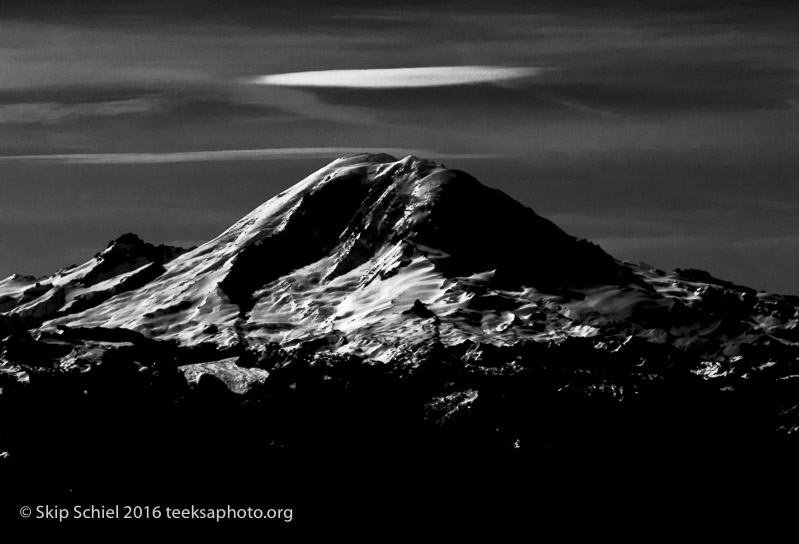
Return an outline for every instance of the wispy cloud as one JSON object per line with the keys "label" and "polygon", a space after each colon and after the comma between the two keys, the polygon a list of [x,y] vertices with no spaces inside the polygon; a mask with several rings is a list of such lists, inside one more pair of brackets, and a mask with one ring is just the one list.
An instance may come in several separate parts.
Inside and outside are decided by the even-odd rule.
{"label": "wispy cloud", "polygon": [[138,99],[121,100],[104,102],[71,104],[54,102],[41,102],[19,103],[0,105],[0,124],[21,124],[36,123],[53,124],[82,117],[97,116],[112,116],[129,114],[150,113],[161,109],[160,102],[147,98],[136,98]]}
{"label": "wispy cloud", "polygon": [[287,73],[267,75],[249,79],[250,84],[297,87],[350,88],[370,88],[375,89],[436,87],[501,82],[535,76],[542,72],[542,68],[485,66],[435,66],[427,67],[379,69],[333,70]]}
{"label": "wispy cloud", "polygon": [[386,153],[399,157],[411,155],[442,160],[459,160],[500,158],[496,155],[474,154],[440,153],[428,150],[392,148],[319,147],[308,147],[306,148],[290,148],[204,151],[157,153],[122,153],[76,154],[28,155],[0,156],[0,161],[45,162],[55,162],[67,164],[152,164],[198,162],[297,159],[328,159],[365,153]]}

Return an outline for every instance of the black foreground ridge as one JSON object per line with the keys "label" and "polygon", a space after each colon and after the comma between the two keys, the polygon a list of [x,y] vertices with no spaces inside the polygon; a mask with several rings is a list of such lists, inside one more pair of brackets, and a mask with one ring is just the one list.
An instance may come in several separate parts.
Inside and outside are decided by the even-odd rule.
{"label": "black foreground ridge", "polygon": [[6,500],[24,505],[37,503],[211,501],[227,504],[250,497],[292,500],[336,500],[318,487],[362,483],[373,494],[387,490],[455,499],[447,484],[478,485],[477,475],[491,472],[491,486],[503,482],[508,467],[532,467],[543,475],[563,466],[590,479],[607,473],[599,459],[658,465],[657,458],[694,467],[720,463],[734,456],[795,452],[799,425],[799,298],[758,292],[694,270],[660,271],[642,264],[617,261],[590,242],[576,239],[501,192],[483,185],[468,174],[412,157],[399,160],[384,154],[341,158],[260,207],[217,238],[193,250],[150,245],[128,233],[87,263],[44,278],[13,276],[0,282],[0,458]]}

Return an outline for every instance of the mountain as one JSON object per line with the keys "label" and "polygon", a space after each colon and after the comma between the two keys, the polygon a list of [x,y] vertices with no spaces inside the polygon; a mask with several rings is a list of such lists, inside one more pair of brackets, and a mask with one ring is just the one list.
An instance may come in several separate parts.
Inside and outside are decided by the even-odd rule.
{"label": "mountain", "polygon": [[[146,244],[133,234],[123,235],[90,261],[44,278],[13,276],[0,282],[0,409],[40,416],[0,424],[0,448],[30,470],[46,465],[45,452],[81,443],[68,463],[78,464],[94,447],[106,452],[103,463],[158,467],[211,458],[258,466],[291,456],[343,455],[410,459],[431,451],[508,456],[607,448],[620,452],[646,445],[659,451],[680,445],[726,448],[793,444],[799,425],[799,297],[762,293],[689,268],[668,272],[613,258],[596,245],[569,235],[519,202],[464,173],[427,160],[374,154],[340,158],[263,204],[214,239],[191,250]],[[98,422],[75,419],[66,428],[49,423],[47,413],[67,408],[74,413],[105,414]],[[46,494],[54,481],[43,477],[35,491],[20,483],[29,495]],[[106,440],[98,447],[98,428]]]}
{"label": "mountain", "polygon": [[[51,320],[46,327],[121,327],[139,331],[151,338],[174,339],[188,346],[208,342],[227,347],[242,342],[255,346],[269,341],[288,345],[325,338],[334,344],[346,336],[354,353],[376,355],[395,341],[379,342],[379,337],[395,335],[386,325],[397,329],[397,338],[409,337],[403,315],[417,299],[445,319],[443,336],[454,343],[473,335],[492,338],[508,317],[509,300],[503,303],[504,314],[485,312],[472,310],[498,290],[518,292],[523,285],[559,292],[566,286],[635,282],[633,275],[594,245],[570,237],[548,221],[498,191],[485,187],[469,175],[409,157],[399,162],[388,156],[360,156],[339,160],[262,205],[217,238],[165,264],[165,270],[137,289],[129,290],[87,310]],[[520,302],[530,298],[515,294],[510,297]]]}
{"label": "mountain", "polygon": [[114,241],[91,261],[42,279],[14,276],[0,282],[0,303],[6,315],[23,317],[47,334],[70,329],[128,329],[151,339],[173,341],[185,346],[211,346],[220,350],[242,347],[257,354],[273,342],[287,349],[311,342],[318,349],[386,361],[435,340],[445,346],[504,347],[579,337],[620,344],[634,338],[726,360],[761,344],[773,350],[791,350],[797,339],[797,298],[771,295],[719,280],[699,271],[683,270],[668,273],[640,264],[617,261],[590,242],[576,239],[501,192],[483,185],[466,173],[411,156],[399,161],[387,155],[361,155],[337,160],[260,206],[218,237],[190,251],[146,244],[130,233]]}
{"label": "mountain", "polygon": [[184,253],[186,249],[161,245],[157,246],[146,243],[134,234],[128,233],[109,243],[107,248],[83,265],[65,268],[48,277],[38,278],[30,276],[13,275],[0,282],[0,311],[23,318],[31,325],[43,320],[83,311],[99,304],[118,294],[141,287],[164,273],[163,264]]}

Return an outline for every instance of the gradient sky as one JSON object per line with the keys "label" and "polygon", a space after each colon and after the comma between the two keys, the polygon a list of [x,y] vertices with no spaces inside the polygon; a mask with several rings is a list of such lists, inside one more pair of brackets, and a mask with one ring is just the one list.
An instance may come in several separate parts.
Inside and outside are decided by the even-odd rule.
{"label": "gradient sky", "polygon": [[240,2],[148,2],[45,2],[30,0],[0,4],[0,278],[13,273],[44,274],[88,259],[118,235],[132,230],[150,242],[192,245],[213,237],[262,202],[339,156],[365,149],[385,149],[396,155],[412,153],[470,172],[486,184],[504,190],[574,235],[591,239],[618,258],[642,260],[660,268],[693,267],[760,289],[799,294],[799,17],[796,9],[759,2],[542,2],[458,3],[402,2],[385,9],[366,2],[289,2],[277,9]]}

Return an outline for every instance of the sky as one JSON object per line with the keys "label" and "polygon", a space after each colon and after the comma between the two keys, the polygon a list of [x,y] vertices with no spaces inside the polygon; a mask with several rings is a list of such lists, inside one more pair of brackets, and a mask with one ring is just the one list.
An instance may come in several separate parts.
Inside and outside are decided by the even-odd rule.
{"label": "sky", "polygon": [[701,268],[719,277],[759,289],[799,295],[799,12],[787,2],[564,1],[468,3],[406,1],[382,5],[363,1],[267,3],[191,1],[68,2],[4,0],[0,6],[0,278],[15,273],[40,275],[87,260],[121,234],[134,231],[149,242],[191,246],[210,239],[258,205],[339,156],[370,150],[435,159],[510,194],[571,234],[594,241],[617,258],[642,261],[662,269]]}

